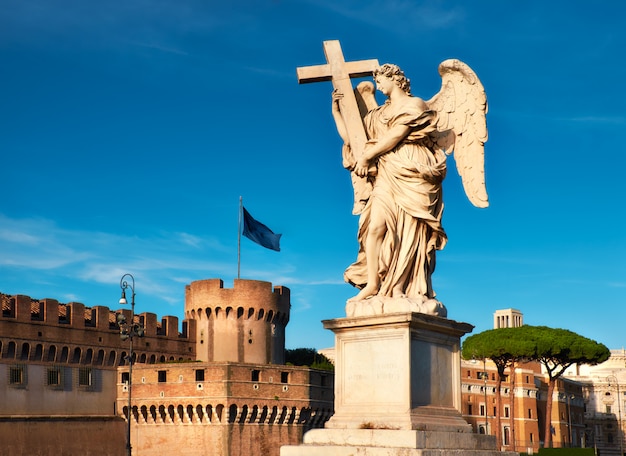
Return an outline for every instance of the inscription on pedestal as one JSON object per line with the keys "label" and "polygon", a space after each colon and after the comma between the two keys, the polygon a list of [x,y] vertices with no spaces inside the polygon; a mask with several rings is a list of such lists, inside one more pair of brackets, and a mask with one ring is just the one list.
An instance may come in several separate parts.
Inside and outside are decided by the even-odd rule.
{"label": "inscription on pedestal", "polygon": [[408,386],[407,359],[403,365],[401,353],[405,352],[407,343],[406,339],[402,334],[377,331],[374,331],[366,336],[344,339],[342,345],[344,366],[342,370],[343,376],[343,387],[342,402],[347,405],[354,404],[364,405],[385,403],[390,404],[397,404],[403,401],[406,403],[406,396],[398,393],[405,392]]}

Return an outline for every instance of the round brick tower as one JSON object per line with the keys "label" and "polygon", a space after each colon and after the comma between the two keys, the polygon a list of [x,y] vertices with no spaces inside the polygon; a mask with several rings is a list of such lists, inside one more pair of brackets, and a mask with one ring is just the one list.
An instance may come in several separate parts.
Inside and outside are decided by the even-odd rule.
{"label": "round brick tower", "polygon": [[290,292],[288,288],[279,286],[273,288],[270,282],[239,279],[235,279],[233,289],[224,289],[222,279],[211,279],[191,282],[185,289],[185,316],[196,321],[196,356],[199,361],[216,362],[224,361],[263,364],[284,364],[285,329],[289,320],[290,308]]}

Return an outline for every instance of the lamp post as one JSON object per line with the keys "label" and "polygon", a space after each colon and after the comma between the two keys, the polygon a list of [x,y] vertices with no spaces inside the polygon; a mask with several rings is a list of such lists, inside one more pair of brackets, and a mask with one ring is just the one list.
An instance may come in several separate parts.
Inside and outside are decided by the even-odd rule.
{"label": "lamp post", "polygon": [[611,380],[615,383],[617,391],[618,418],[619,429],[618,430],[618,435],[620,446],[620,455],[624,455],[623,446],[622,426],[621,413],[621,401],[619,383],[618,379],[613,375],[607,376],[608,387],[611,388]]}
{"label": "lamp post", "polygon": [[[142,325],[135,323],[134,318],[135,296],[135,283],[134,278],[131,274],[125,273],[120,280],[120,286],[122,290],[121,297],[119,301],[120,305],[127,305],[126,290],[130,288],[131,294],[131,308],[130,321],[127,321],[125,316],[121,313],[117,315],[117,322],[120,329],[120,336],[122,341],[129,340],[129,354],[127,358],[129,364],[128,387],[128,408],[127,417],[126,448],[128,456],[132,456],[131,435],[132,393],[132,368],[134,360],[133,351],[133,337],[143,337],[144,333],[144,329]],[[128,277],[131,281],[129,284],[125,279]]]}

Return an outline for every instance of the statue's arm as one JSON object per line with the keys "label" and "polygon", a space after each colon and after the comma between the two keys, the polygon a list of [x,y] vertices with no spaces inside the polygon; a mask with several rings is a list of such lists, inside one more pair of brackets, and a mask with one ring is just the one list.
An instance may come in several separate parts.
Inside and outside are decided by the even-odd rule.
{"label": "statue's arm", "polygon": [[339,105],[339,101],[344,95],[340,92],[335,89],[332,93],[332,113],[336,126],[338,132],[340,136],[344,142],[344,144],[349,145],[349,136],[346,128],[345,123],[341,114]]}
{"label": "statue's arm", "polygon": [[356,174],[362,177],[366,176],[371,162],[378,157],[394,149],[401,141],[407,137],[411,130],[410,126],[400,124],[391,128],[386,135],[380,138],[377,138],[376,142],[369,142],[366,144],[365,151],[358,160],[355,169]]}

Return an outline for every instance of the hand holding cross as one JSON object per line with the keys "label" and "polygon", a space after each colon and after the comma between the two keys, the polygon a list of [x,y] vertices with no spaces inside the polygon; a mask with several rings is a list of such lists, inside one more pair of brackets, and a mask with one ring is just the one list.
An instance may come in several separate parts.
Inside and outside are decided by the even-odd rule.
{"label": "hand holding cross", "polygon": [[334,88],[344,95],[339,99],[341,113],[343,118],[349,139],[350,146],[354,155],[358,159],[362,153],[367,140],[362,118],[352,85],[351,78],[358,78],[372,75],[374,69],[379,66],[378,59],[346,62],[343,55],[339,41],[334,40],[323,43],[327,64],[296,68],[299,83],[308,83],[324,81],[331,81]]}

